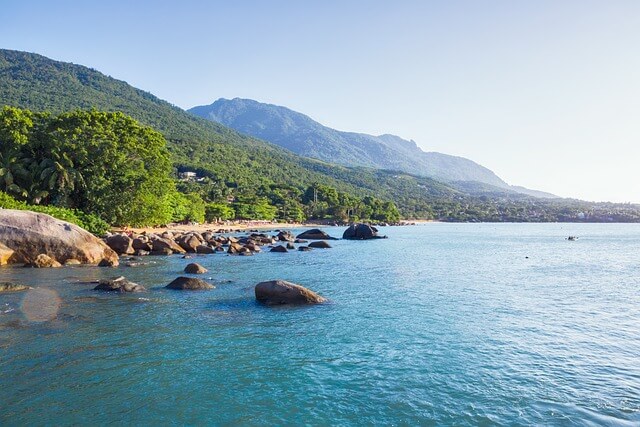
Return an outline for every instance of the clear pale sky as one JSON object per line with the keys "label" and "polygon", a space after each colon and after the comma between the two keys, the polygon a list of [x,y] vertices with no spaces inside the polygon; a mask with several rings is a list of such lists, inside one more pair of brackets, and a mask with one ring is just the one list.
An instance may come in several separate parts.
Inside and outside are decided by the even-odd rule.
{"label": "clear pale sky", "polygon": [[148,91],[185,109],[221,98],[242,97],[282,105],[304,113],[332,128],[376,134],[391,133],[416,141],[424,150],[464,156],[490,168],[507,182],[570,197],[602,201],[640,201],[640,1],[541,0],[531,1],[170,1],[58,1],[0,0],[0,47],[39,53],[51,58],[89,66]]}

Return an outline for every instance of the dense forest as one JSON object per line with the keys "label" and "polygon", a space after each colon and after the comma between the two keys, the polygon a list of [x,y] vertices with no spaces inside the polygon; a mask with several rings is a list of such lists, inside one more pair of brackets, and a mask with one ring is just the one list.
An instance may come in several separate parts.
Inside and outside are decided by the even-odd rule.
{"label": "dense forest", "polygon": [[[127,225],[157,224],[187,220],[198,221],[238,218],[290,220],[320,219],[392,222],[399,218],[453,221],[611,221],[640,222],[640,206],[627,204],[594,203],[574,200],[534,198],[490,187],[479,188],[468,183],[444,183],[402,172],[365,168],[344,167],[298,156],[271,144],[240,134],[221,125],[196,117],[152,95],[86,67],[51,60],[40,55],[0,49],[0,106],[12,106],[2,110],[0,189],[20,203],[93,214],[112,224]],[[179,178],[184,171],[196,174],[194,179]]]}

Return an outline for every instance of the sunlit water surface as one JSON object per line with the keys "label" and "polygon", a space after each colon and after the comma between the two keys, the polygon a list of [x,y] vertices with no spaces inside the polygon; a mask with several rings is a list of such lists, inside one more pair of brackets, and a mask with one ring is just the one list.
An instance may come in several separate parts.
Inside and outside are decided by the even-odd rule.
{"label": "sunlit water surface", "polygon": [[[428,224],[423,226],[383,228],[389,239],[363,242],[333,241],[333,249],[239,257],[218,254],[194,257],[211,272],[203,276],[217,285],[213,291],[183,292],[162,289],[190,262],[178,256],[145,258],[152,265],[111,269],[88,267],[53,269],[0,268],[0,280],[26,283],[38,288],[26,293],[0,294],[0,425],[132,424],[137,425],[193,424],[426,425],[533,425],[640,425],[640,225],[514,224]],[[314,307],[270,308],[256,304],[252,290],[256,282],[279,278],[297,282],[326,296],[331,303]],[[80,282],[122,275],[149,288],[146,294],[99,294]],[[331,235],[340,236],[343,228],[326,228]],[[564,240],[569,235],[579,235],[578,242]]]}

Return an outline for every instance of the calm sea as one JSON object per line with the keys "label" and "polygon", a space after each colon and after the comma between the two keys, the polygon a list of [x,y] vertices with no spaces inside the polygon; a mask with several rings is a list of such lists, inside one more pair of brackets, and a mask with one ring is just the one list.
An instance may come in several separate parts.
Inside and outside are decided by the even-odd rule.
{"label": "calm sea", "polygon": [[[205,277],[216,284],[216,290],[200,292],[169,291],[161,288],[179,275],[187,261],[178,257],[146,257],[150,265],[112,269],[85,267],[54,269],[0,268],[0,281],[19,281],[38,288],[24,294],[0,294],[0,425],[101,425],[110,423],[132,425],[293,425],[640,425],[640,225],[550,224],[435,224],[383,228],[389,239],[363,242],[335,241],[332,249],[238,257],[215,254],[194,258],[211,271]],[[328,298],[331,303],[315,307],[269,308],[255,304],[252,288],[257,282],[279,278],[301,283]],[[151,289],[145,294],[123,295],[99,294],[81,281],[122,275]],[[326,228],[331,235],[340,236],[343,228]],[[566,241],[568,235],[579,235],[578,241]]]}

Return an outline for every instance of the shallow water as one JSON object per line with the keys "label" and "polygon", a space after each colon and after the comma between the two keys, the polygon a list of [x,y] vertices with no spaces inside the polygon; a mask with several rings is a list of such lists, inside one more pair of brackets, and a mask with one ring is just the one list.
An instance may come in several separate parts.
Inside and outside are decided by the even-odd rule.
{"label": "shallow water", "polygon": [[[204,266],[217,288],[211,291],[185,292],[162,290],[190,261],[175,257],[145,257],[150,265],[112,269],[89,267],[54,269],[0,268],[0,281],[17,281],[39,288],[26,293],[0,294],[0,425],[134,424],[139,425],[177,424],[442,425],[587,425],[640,425],[640,226],[581,224],[429,224],[415,227],[389,227],[381,230],[390,239],[363,242],[333,241],[333,249],[238,257],[217,254],[193,257]],[[281,278],[305,285],[331,300],[329,304],[311,307],[269,308],[254,303],[253,287],[258,281]],[[122,275],[151,289],[146,294],[120,295],[97,293],[81,282]],[[339,237],[343,229],[327,228],[328,233]],[[567,235],[580,235],[578,242],[564,240]]]}

